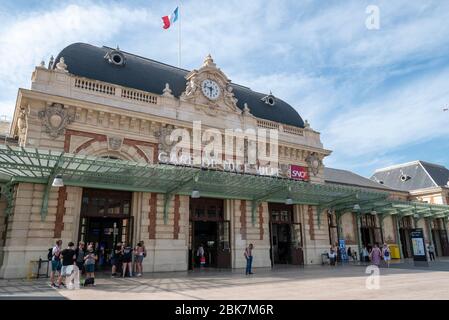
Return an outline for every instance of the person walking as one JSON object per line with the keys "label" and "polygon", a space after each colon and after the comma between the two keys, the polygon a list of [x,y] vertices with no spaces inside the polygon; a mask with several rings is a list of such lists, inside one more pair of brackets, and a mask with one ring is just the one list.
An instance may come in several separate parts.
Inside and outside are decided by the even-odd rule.
{"label": "person walking", "polygon": [[58,279],[61,272],[62,265],[61,264],[60,257],[62,242],[62,240],[58,240],[57,242],[56,240],[56,245],[52,248],[51,269],[50,278],[51,286],[57,288],[59,288],[59,286],[55,284],[55,276],[57,272],[58,274]]}
{"label": "person walking", "polygon": [[86,275],[85,286],[91,284],[89,285],[95,286],[94,280],[95,278],[95,264],[98,257],[95,253],[92,245],[88,245],[87,251],[84,257],[84,261],[85,261],[84,265],[86,273]]}
{"label": "person walking", "polygon": [[197,250],[197,258],[198,256],[199,264],[201,269],[204,268],[206,260],[205,257],[205,253],[204,248],[202,243],[201,243]]}
{"label": "person walking", "polygon": [[123,261],[122,266],[123,270],[122,277],[124,278],[126,274],[126,270],[128,266],[129,276],[132,277],[132,262],[133,250],[131,246],[125,243],[123,245],[122,253]]}
{"label": "person walking", "polygon": [[[67,248],[61,251],[60,257],[62,258],[62,266],[61,271],[59,275],[58,282],[58,287],[60,287],[62,283],[65,287],[66,286],[64,283],[67,283],[67,279],[71,276],[74,271],[74,270],[73,266],[76,265],[76,256],[74,244],[73,242],[69,242]],[[62,280],[63,276],[65,281],[63,284]]]}
{"label": "person walking", "polygon": [[144,241],[140,240],[142,241],[139,241],[135,249],[135,258],[136,272],[138,277],[142,276],[143,271],[143,267],[142,264],[143,260],[146,256],[146,250],[144,245]]}
{"label": "person walking", "polygon": [[246,265],[246,275],[248,275],[253,274],[252,269],[251,271],[252,267],[253,255],[252,256],[253,245],[251,242],[248,247],[245,250],[244,255],[246,259],[247,264]]}
{"label": "person walking", "polygon": [[370,259],[373,265],[379,266],[381,261],[382,253],[378,246],[378,244],[376,243],[371,251],[370,255]]}
{"label": "person walking", "polygon": [[391,253],[389,248],[387,244],[388,243],[384,243],[383,245],[382,252],[382,256],[384,260],[387,265],[388,269],[390,264],[391,258]]}
{"label": "person walking", "polygon": [[431,261],[434,261],[435,259],[435,248],[433,244],[431,242],[428,246],[429,257]]}

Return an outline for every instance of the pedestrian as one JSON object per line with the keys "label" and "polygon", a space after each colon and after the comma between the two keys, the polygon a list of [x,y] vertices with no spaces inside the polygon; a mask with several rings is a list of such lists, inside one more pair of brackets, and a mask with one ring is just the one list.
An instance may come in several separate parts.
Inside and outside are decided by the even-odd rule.
{"label": "pedestrian", "polygon": [[253,245],[251,242],[248,247],[245,250],[244,255],[246,259],[247,264],[246,265],[246,275],[248,275],[253,274],[252,269],[251,271],[252,267],[253,255],[252,256]]}
{"label": "pedestrian", "polygon": [[351,258],[353,259],[353,255],[352,252],[351,247],[348,247],[347,253],[348,259],[348,261],[350,257]]}
{"label": "pedestrian", "polygon": [[382,253],[378,246],[378,244],[376,243],[373,248],[370,254],[370,258],[373,265],[379,266],[381,261]]}
{"label": "pedestrian", "polygon": [[87,251],[84,257],[84,265],[86,273],[86,275],[85,286],[91,284],[89,285],[95,286],[94,280],[95,278],[95,264],[98,257],[95,253],[92,245],[88,245]]}
{"label": "pedestrian", "polygon": [[383,258],[387,265],[388,268],[391,260],[391,253],[389,248],[386,242],[385,244],[384,242],[382,250],[382,254]]}
{"label": "pedestrian", "polygon": [[[69,242],[67,248],[61,251],[60,257],[62,258],[62,266],[60,274],[58,280],[58,287],[60,287],[62,283],[65,286],[66,281],[68,277],[72,275],[72,272],[74,272],[74,270],[73,266],[76,265],[76,256],[74,244],[73,242]],[[62,281],[63,276],[64,278],[64,284]]]}
{"label": "pedestrian", "polygon": [[58,279],[61,272],[62,265],[61,264],[60,257],[62,242],[62,240],[58,240],[57,242],[56,240],[56,245],[52,248],[51,269],[50,278],[51,286],[54,287],[59,288],[59,286],[55,284],[55,276],[57,272],[58,274]]}
{"label": "pedestrian", "polygon": [[431,261],[434,261],[435,259],[435,249],[433,244],[431,242],[428,246],[429,257]]}
{"label": "pedestrian", "polygon": [[362,250],[362,258],[363,260],[361,261],[365,262],[369,262],[369,254],[368,250],[366,246],[364,246]]}
{"label": "pedestrian", "polygon": [[124,279],[124,276],[125,278],[127,266],[129,271],[129,276],[132,277],[132,260],[133,250],[131,246],[125,243],[124,242],[122,251],[123,259],[122,267],[123,269],[123,273],[122,275]]}
{"label": "pedestrian", "polygon": [[76,264],[81,274],[84,274],[84,263],[85,249],[84,247],[85,245],[83,241],[80,241],[78,246],[76,250],[75,249],[76,260]]}
{"label": "pedestrian", "polygon": [[337,252],[336,254],[335,248],[333,245],[330,249],[328,256],[329,256],[329,261],[331,266],[335,266],[336,264]]}
{"label": "pedestrian", "polygon": [[118,242],[113,250],[113,253],[111,261],[112,267],[112,277],[114,277],[118,274],[116,273],[121,274],[122,258],[122,253],[123,247],[122,242]]}
{"label": "pedestrian", "polygon": [[199,261],[200,267],[200,268],[204,268],[206,260],[205,257],[205,253],[204,248],[202,243],[201,243],[197,250],[197,256]]}
{"label": "pedestrian", "polygon": [[144,245],[144,241],[140,240],[142,241],[139,241],[135,249],[134,255],[135,253],[136,268],[136,272],[138,277],[142,276],[143,271],[143,267],[142,264],[143,260],[146,256],[146,250]]}

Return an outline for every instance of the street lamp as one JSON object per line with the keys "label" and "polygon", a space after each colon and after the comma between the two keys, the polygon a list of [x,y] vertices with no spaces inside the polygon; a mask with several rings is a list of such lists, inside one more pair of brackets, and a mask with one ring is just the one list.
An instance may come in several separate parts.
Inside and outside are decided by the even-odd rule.
{"label": "street lamp", "polygon": [[200,194],[199,190],[195,189],[192,191],[191,198],[200,198]]}
{"label": "street lamp", "polygon": [[64,183],[61,175],[57,175],[54,179],[52,185],[54,187],[63,187],[64,185]]}

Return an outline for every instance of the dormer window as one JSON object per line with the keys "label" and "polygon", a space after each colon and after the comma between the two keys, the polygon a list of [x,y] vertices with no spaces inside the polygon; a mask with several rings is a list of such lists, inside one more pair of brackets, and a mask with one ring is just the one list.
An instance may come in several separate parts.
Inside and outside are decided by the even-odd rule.
{"label": "dormer window", "polygon": [[267,104],[271,106],[274,106],[276,102],[276,100],[274,96],[273,96],[271,92],[270,93],[270,94],[266,96],[261,99],[263,101]]}
{"label": "dormer window", "polygon": [[125,59],[126,61],[124,54],[117,48],[116,50],[112,50],[112,51],[106,54],[104,58],[110,63],[119,66],[123,66],[125,63]]}

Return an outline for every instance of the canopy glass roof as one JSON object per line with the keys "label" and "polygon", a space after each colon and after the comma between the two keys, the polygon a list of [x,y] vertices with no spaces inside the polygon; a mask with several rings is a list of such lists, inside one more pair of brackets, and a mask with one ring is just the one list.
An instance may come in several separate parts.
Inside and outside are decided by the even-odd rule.
{"label": "canopy glass roof", "polygon": [[11,197],[8,193],[12,185],[22,182],[26,182],[46,184],[42,214],[45,218],[48,201],[48,194],[55,175],[61,175],[65,185],[95,188],[161,193],[166,195],[165,216],[167,216],[167,208],[170,198],[175,194],[190,195],[193,189],[200,191],[201,197],[208,197],[249,200],[253,205],[253,223],[255,218],[255,209],[261,201],[278,202],[285,202],[287,198],[291,199],[293,204],[307,204],[319,206],[319,210],[332,209],[339,211],[352,211],[354,204],[359,204],[360,208],[357,212],[365,213],[375,211],[381,214],[398,214],[402,215],[417,214],[421,216],[449,216],[449,205],[433,205],[417,202],[388,201],[389,192],[354,187],[312,183],[282,178],[203,169],[192,167],[145,163],[71,154],[61,152],[0,145],[0,179],[4,184],[4,193]]}

